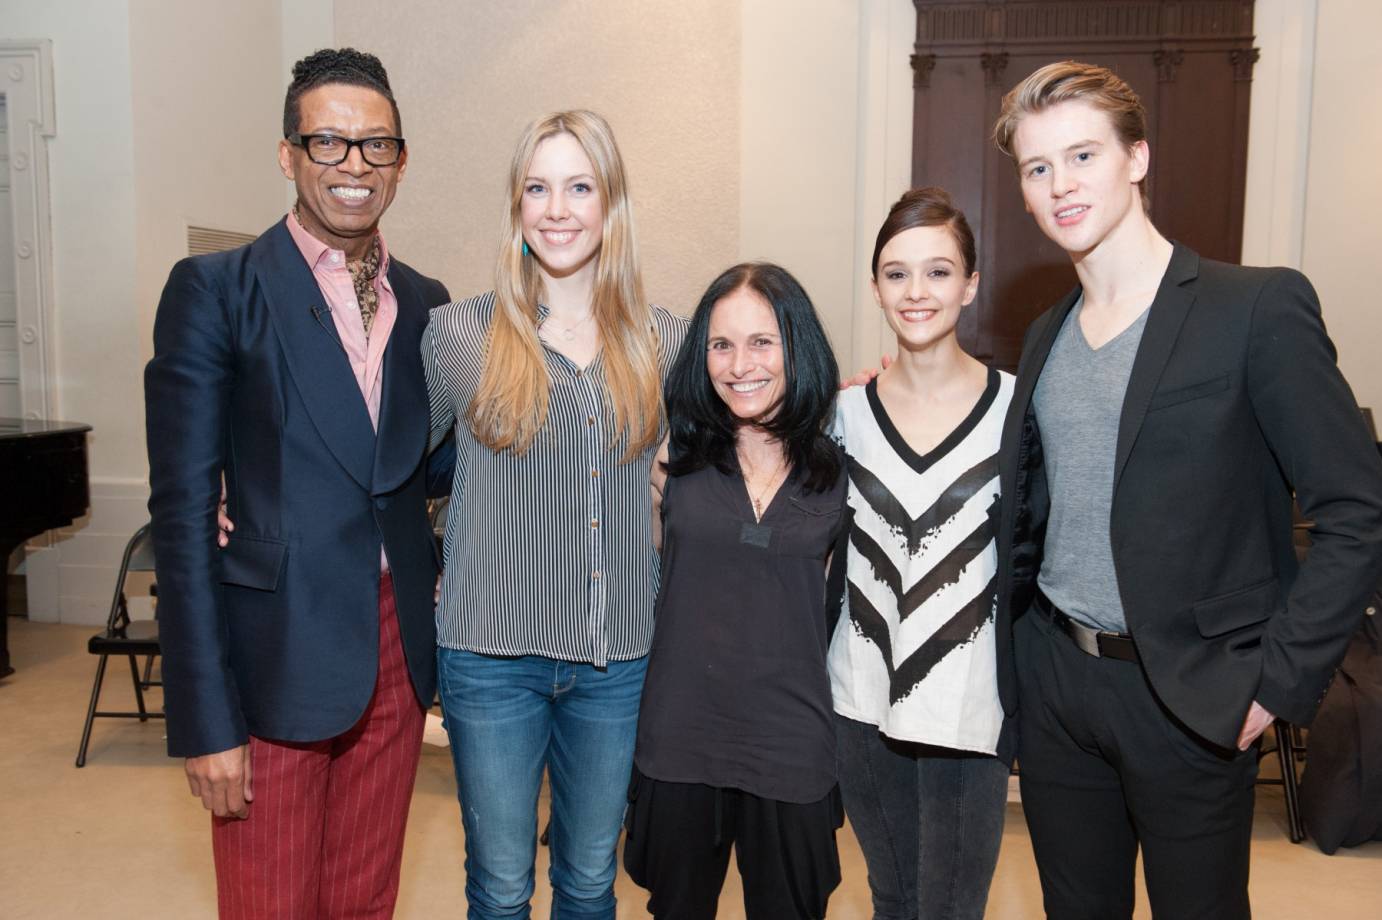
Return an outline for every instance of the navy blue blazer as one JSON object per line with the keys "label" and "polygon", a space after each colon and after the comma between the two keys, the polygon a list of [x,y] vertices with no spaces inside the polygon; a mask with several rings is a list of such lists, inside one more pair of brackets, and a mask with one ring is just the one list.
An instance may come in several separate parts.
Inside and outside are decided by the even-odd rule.
{"label": "navy blue blazer", "polygon": [[[390,563],[405,654],[418,700],[430,706],[435,688],[434,584],[439,565],[425,507],[429,409],[418,345],[431,308],[450,300],[444,286],[391,258],[388,277],[398,302],[398,316],[386,350],[377,437],[317,282],[282,220],[246,248],[181,260],[171,271],[156,314],[153,357],[145,371],[146,420],[169,755],[194,756],[231,749],[254,735],[285,741],[314,741],[342,734],[358,720],[373,693],[378,661],[378,602],[381,544]],[[229,515],[237,526],[227,550],[216,549],[216,517],[222,470],[226,476]]]}

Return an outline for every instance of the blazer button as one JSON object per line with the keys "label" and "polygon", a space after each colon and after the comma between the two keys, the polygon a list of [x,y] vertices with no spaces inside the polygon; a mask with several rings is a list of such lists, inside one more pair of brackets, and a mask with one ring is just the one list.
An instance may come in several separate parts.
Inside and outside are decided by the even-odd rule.
{"label": "blazer button", "polygon": [[384,497],[375,498],[375,507],[379,510],[384,510],[388,507],[389,503],[388,499]]}
{"label": "blazer button", "polygon": [[1375,616],[1377,612],[1377,606],[1371,605],[1366,608],[1365,613],[1368,616]]}

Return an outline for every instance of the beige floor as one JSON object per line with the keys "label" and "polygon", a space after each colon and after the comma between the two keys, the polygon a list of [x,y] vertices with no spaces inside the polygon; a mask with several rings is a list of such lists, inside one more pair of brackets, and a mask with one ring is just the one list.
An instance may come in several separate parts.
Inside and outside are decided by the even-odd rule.
{"label": "beige floor", "polygon": [[[89,628],[30,624],[12,619],[10,638],[17,674],[0,681],[0,918],[197,918],[214,916],[214,889],[205,814],[187,793],[178,764],[164,757],[160,724],[98,720],[87,768],[72,767],[95,662],[84,651]],[[1327,858],[1312,846],[1287,843],[1279,790],[1261,789],[1254,836],[1252,895],[1258,920],[1382,917],[1382,842]],[[461,835],[447,751],[429,747],[425,749],[410,818],[399,918],[464,917]],[[1039,891],[1020,806],[1012,804],[987,917],[1008,919],[1041,917]],[[831,901],[830,917],[839,920],[868,918],[869,905],[864,866],[851,834],[841,837],[845,882]],[[618,884],[619,918],[646,917],[640,890],[621,874]],[[106,703],[115,708],[133,699],[123,663],[111,662]],[[732,872],[720,915],[729,920],[743,917]],[[545,918],[550,900],[540,883],[534,915]],[[1149,917],[1144,896],[1137,917]]]}

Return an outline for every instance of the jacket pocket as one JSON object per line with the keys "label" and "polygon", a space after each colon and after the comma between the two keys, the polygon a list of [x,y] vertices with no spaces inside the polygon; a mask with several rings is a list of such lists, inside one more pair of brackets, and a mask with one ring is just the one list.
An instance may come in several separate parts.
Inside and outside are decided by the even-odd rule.
{"label": "jacket pocket", "polygon": [[221,583],[268,591],[276,591],[284,563],[287,547],[282,541],[248,537],[236,533],[231,535],[229,545],[220,552]]}
{"label": "jacket pocket", "polygon": [[1201,382],[1185,386],[1181,386],[1155,393],[1148,405],[1149,412],[1219,393],[1229,388],[1229,379],[1227,373]]}
{"label": "jacket pocket", "polygon": [[1263,622],[1276,612],[1279,605],[1279,589],[1276,578],[1272,577],[1256,584],[1198,602],[1193,606],[1192,610],[1199,633],[1206,638],[1221,636],[1233,631]]}

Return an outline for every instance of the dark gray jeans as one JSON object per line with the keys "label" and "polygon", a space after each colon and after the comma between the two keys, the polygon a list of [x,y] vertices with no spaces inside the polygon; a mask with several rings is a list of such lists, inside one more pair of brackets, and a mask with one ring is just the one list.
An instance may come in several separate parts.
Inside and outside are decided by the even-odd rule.
{"label": "dark gray jeans", "polygon": [[982,920],[1001,842],[1009,767],[996,757],[903,742],[883,737],[876,727],[837,715],[839,779],[847,816],[865,857],[876,920]]}

